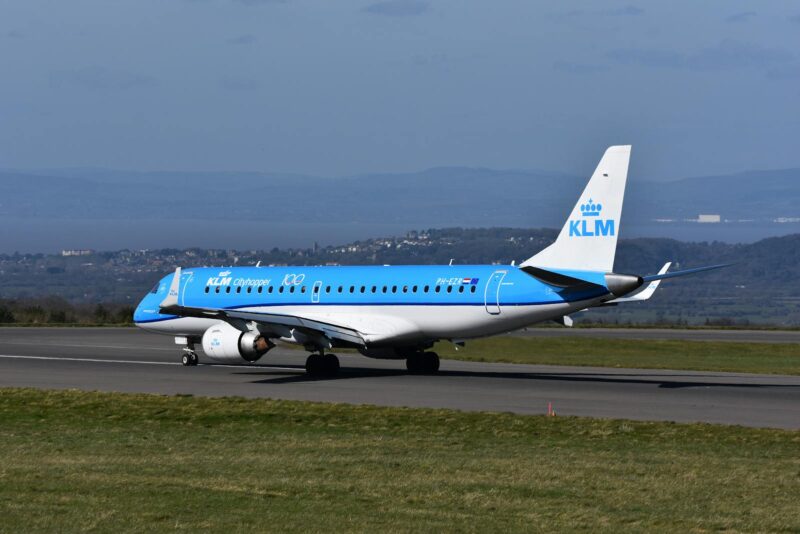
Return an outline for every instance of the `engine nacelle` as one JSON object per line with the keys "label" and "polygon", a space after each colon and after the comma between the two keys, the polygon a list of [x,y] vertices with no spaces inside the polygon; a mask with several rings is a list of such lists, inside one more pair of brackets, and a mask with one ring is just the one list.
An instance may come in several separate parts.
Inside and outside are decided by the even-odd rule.
{"label": "engine nacelle", "polygon": [[206,355],[215,360],[227,363],[236,363],[242,361],[255,362],[264,354],[276,345],[258,332],[242,331],[227,323],[223,322],[208,328],[202,338],[202,347]]}

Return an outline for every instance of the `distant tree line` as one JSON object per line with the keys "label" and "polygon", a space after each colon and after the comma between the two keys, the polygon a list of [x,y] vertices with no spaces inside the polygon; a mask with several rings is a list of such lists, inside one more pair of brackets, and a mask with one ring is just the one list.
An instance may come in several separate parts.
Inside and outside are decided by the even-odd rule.
{"label": "distant tree line", "polygon": [[0,299],[0,324],[9,325],[13,324],[18,325],[128,325],[133,323],[133,307],[129,305],[112,303],[84,304],[72,304],[59,297],[45,297],[28,299]]}

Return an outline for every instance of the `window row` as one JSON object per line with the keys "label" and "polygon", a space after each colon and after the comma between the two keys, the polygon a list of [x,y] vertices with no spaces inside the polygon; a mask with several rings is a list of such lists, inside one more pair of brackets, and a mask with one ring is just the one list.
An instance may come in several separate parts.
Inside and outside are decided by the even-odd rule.
{"label": "window row", "polygon": [[[329,294],[334,291],[340,294],[348,292],[352,294],[357,293],[397,293],[400,291],[403,293],[419,293],[417,292],[428,293],[431,291],[431,286],[426,285],[421,287],[416,285],[410,286],[406,285],[402,286],[362,286],[358,287],[353,285],[349,286],[349,292],[347,287],[341,285],[336,288],[329,285],[325,287],[325,293]],[[433,293],[440,293],[444,290],[447,293],[452,293],[456,287],[458,293],[464,293],[469,286],[469,292],[476,293],[477,285],[444,286],[438,285],[433,287]],[[245,293],[274,293],[274,286],[259,286],[255,288],[252,286],[246,286]],[[288,289],[287,293],[295,293],[299,287],[299,292],[303,294],[307,292],[307,286],[278,286],[278,293],[284,293]],[[243,286],[237,286],[233,292],[231,286],[224,287],[224,293],[230,293],[234,292],[238,294],[243,292]],[[219,293],[223,292],[221,286],[214,286],[213,293]],[[313,292],[316,294],[320,292],[321,286],[313,286]],[[211,286],[205,286],[205,293],[210,293],[212,290]]]}

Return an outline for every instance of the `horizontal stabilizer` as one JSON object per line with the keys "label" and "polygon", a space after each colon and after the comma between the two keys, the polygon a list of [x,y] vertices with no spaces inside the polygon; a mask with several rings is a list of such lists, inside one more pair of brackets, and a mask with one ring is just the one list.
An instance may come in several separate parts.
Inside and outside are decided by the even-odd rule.
{"label": "horizontal stabilizer", "polygon": [[728,263],[702,267],[691,269],[666,273],[661,273],[643,277],[644,283],[682,276],[696,273],[714,270],[732,265],[732,263]]}

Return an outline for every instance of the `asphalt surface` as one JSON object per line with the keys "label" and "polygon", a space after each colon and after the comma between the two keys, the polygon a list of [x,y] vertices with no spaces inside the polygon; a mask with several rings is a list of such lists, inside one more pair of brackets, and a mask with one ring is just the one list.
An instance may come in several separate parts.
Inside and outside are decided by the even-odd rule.
{"label": "asphalt surface", "polygon": [[134,329],[76,329],[0,328],[0,387],[27,387],[193,395],[258,397],[416,407],[436,407],[475,411],[504,411],[529,414],[544,414],[550,402],[558,415],[689,422],[698,421],[752,426],[800,429],[800,377],[728,373],[475,363],[444,360],[438,376],[407,375],[402,361],[375,361],[360,356],[340,355],[343,370],[337,378],[311,379],[304,374],[305,351],[277,348],[254,365],[211,365],[201,353],[198,367],[184,367],[179,364],[180,349],[172,339]]}

